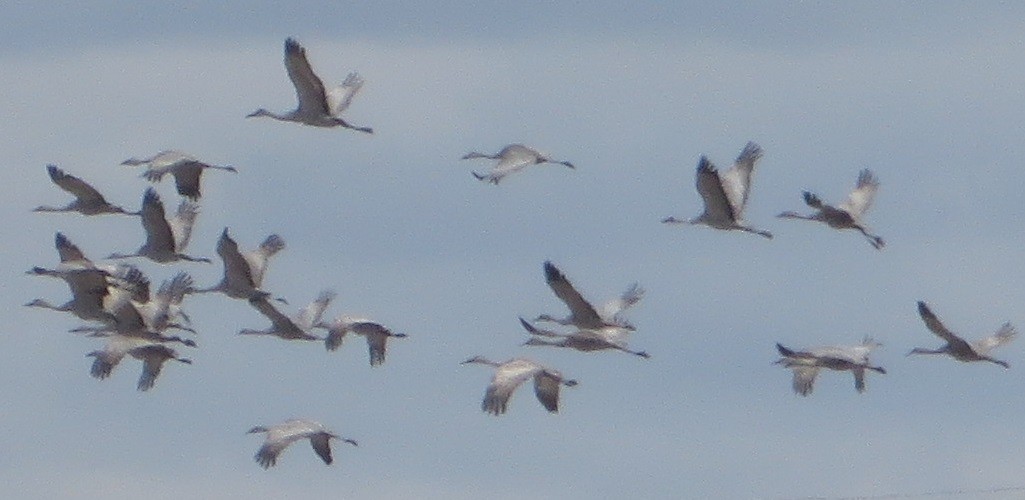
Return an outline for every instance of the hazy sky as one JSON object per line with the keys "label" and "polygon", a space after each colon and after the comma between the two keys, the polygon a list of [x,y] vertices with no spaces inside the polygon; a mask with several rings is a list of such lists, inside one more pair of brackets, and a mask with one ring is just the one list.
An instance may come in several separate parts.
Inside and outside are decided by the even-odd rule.
{"label": "hazy sky", "polygon": [[[950,328],[971,339],[990,334],[1006,320],[1025,328],[1023,117],[1025,113],[1025,6],[897,3],[759,2],[757,7],[716,2],[642,3],[444,2],[414,7],[394,1],[340,7],[338,2],[182,3],[107,2],[8,5],[0,19],[0,98],[7,119],[0,138],[4,276],[0,420],[0,484],[18,498],[524,498],[828,498],[1024,487],[1025,358],[1021,341],[994,353],[1012,368],[903,356],[913,347],[940,347],[918,318],[914,301],[926,300]],[[137,249],[144,237],[137,219],[30,213],[37,204],[61,204],[69,198],[49,182],[44,166],[51,162],[93,183],[114,203],[136,208],[148,183],[119,161],[176,148],[240,172],[208,174],[190,253],[215,258],[215,239],[226,226],[244,249],[277,232],[289,243],[273,263],[264,287],[291,300],[290,314],[328,287],[340,293],[327,315],[364,314],[411,336],[390,343],[387,363],[371,370],[363,340],[351,337],[338,352],[326,353],[321,344],[237,337],[239,328],[264,328],[268,322],[246,303],[221,296],[190,297],[185,306],[198,330],[198,349],[182,349],[194,365],[168,365],[151,392],[135,391],[140,363],[127,359],[105,382],[89,378],[90,352],[102,343],[66,333],[76,318],[20,306],[37,296],[60,302],[69,294],[63,283],[24,275],[34,265],[54,266],[53,232],[62,231],[93,258]],[[639,328],[630,343],[653,358],[528,347],[516,317],[565,311],[543,280],[542,263],[550,258],[594,302],[612,297],[636,280],[649,292],[629,318]],[[301,41],[323,80],[336,83],[358,70],[367,82],[345,117],[375,130],[373,136],[242,117],[258,107],[281,111],[295,107],[294,94],[282,64],[282,43],[290,35]],[[659,224],[665,216],[690,217],[701,212],[693,171],[702,153],[725,169],[749,139],[763,146],[747,217],[776,238]],[[792,394],[789,372],[773,364],[776,341],[795,347],[858,342],[868,334],[885,344],[873,357],[889,374],[869,374],[867,393],[857,394],[849,374],[823,373],[808,399]],[[489,370],[458,363],[477,353],[497,359],[530,356],[581,382],[564,392],[559,415],[546,414],[525,386],[497,419],[479,411]],[[868,220],[889,246],[877,253],[859,235],[773,217],[783,210],[805,210],[799,192],[810,189],[828,201],[842,201],[862,168],[873,168],[883,184]],[[262,440],[244,431],[291,417],[313,417],[361,446],[336,448],[336,463],[326,468],[303,442],[266,472],[251,459]],[[458,160],[469,150],[495,151],[512,142],[530,144],[578,167],[534,167],[491,187],[469,175],[488,164]],[[221,263],[167,266],[139,261],[155,283],[186,268],[203,287],[219,280]],[[177,202],[172,183],[157,188],[170,206]],[[1021,490],[982,497],[1017,498]]]}

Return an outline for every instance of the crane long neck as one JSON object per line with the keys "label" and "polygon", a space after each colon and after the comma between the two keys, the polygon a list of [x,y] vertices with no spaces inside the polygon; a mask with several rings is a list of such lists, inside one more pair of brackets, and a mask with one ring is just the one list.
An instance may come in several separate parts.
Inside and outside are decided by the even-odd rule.
{"label": "crane long neck", "polygon": [[35,212],[64,212],[71,211],[71,209],[67,207],[39,206],[32,210]]}
{"label": "crane long neck", "polygon": [[532,337],[522,345],[529,346],[553,346],[560,347],[564,346],[564,341],[546,341],[542,339],[536,337]]}
{"label": "crane long neck", "polygon": [[818,220],[813,216],[803,215],[792,211],[789,211],[781,213],[776,217],[781,218],[785,218],[807,220]]}

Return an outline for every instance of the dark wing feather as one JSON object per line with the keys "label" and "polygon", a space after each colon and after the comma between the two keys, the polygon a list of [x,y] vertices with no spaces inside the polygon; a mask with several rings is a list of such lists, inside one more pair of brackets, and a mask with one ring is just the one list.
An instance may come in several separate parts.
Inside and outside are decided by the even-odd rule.
{"label": "dark wing feather", "polygon": [[195,161],[187,161],[177,166],[173,171],[177,192],[182,196],[194,200],[199,199],[201,195],[200,186],[200,178],[205,164]]}
{"label": "dark wing feather", "polygon": [[558,403],[560,387],[560,379],[553,376],[547,372],[541,371],[534,376],[535,395],[548,412],[554,413],[558,413]]}
{"label": "dark wing feather", "polygon": [[321,80],[313,71],[308,61],[304,48],[292,38],[288,38],[285,43],[285,65],[289,76],[295,88],[300,108],[312,111],[318,111],[326,115],[330,115],[330,111],[327,103],[324,86]]}
{"label": "dark wing feather", "polygon": [[226,227],[218,241],[216,250],[223,262],[225,267],[224,275],[228,281],[240,279],[244,281],[243,286],[235,286],[238,288],[255,288],[254,280],[252,276],[251,268],[246,260],[239,250],[238,245],[230,236]]}
{"label": "dark wing feather", "polygon": [[579,328],[602,328],[605,324],[595,309],[572,285],[569,281],[550,261],[545,261],[544,266],[546,281],[558,298],[564,302],[570,310],[574,321]]}
{"label": "dark wing feather", "polygon": [[55,236],[55,246],[59,254],[61,262],[80,261],[88,261],[83,252],[74,244],[61,233],[57,232]]}
{"label": "dark wing feather", "polygon": [[149,188],[145,193],[143,201],[142,214],[142,224],[147,236],[146,245],[151,248],[166,248],[174,251],[176,246],[172,230],[166,218],[165,210],[160,198],[153,188]]}
{"label": "dark wing feather", "polygon": [[331,464],[333,460],[329,442],[330,438],[327,433],[319,433],[310,437],[310,441],[313,448],[319,457],[323,460],[325,464]]}
{"label": "dark wing feather", "polygon": [[968,347],[967,343],[962,339],[957,336],[944,326],[938,318],[929,308],[925,302],[919,300],[918,305],[919,314],[929,330],[952,345],[962,344],[966,347]]}
{"label": "dark wing feather", "polygon": [[67,174],[62,170],[54,165],[48,165],[47,169],[52,181],[62,189],[73,195],[84,204],[108,204],[103,197],[97,190],[80,178]]}
{"label": "dark wing feather", "polygon": [[706,212],[712,219],[736,221],[736,216],[729,201],[716,168],[706,157],[702,156],[699,161],[696,178],[696,187],[703,200]]}

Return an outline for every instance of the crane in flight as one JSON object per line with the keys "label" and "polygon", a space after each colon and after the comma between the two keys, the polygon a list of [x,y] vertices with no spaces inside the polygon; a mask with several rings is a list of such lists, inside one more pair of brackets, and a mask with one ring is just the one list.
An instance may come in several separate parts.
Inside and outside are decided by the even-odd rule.
{"label": "crane in flight", "polygon": [[373,131],[370,127],[355,126],[338,116],[348,108],[354,97],[363,86],[364,80],[356,73],[350,73],[340,86],[327,90],[308,62],[305,50],[293,37],[285,40],[285,55],[284,62],[289,77],[295,88],[298,104],[296,109],[283,113],[274,113],[261,107],[246,117],[268,117],[281,121],[290,121],[312,126],[329,128],[339,126],[372,135]]}

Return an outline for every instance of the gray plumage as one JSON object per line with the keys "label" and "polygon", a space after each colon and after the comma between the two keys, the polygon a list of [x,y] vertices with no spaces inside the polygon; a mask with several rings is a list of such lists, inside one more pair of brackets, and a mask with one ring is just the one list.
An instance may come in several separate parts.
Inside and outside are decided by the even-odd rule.
{"label": "gray plumage", "polygon": [[680,219],[669,217],[663,219],[662,223],[679,224],[703,225],[722,230],[739,230],[755,234],[771,239],[772,233],[754,228],[744,223],[744,214],[749,198],[751,179],[756,162],[764,155],[762,149],[755,142],[748,142],[730,169],[723,173],[719,173],[716,168],[705,156],[701,156],[698,164],[696,176],[696,187],[704,202],[704,211],[697,217],[689,219]]}
{"label": "gray plumage", "polygon": [[964,340],[949,330],[930,309],[925,302],[920,301],[917,303],[920,316],[930,331],[948,343],[938,349],[933,350],[921,348],[914,348],[909,352],[908,356],[915,354],[946,354],[961,362],[986,361],[1008,368],[1009,363],[991,357],[987,354],[994,349],[1010,342],[1016,337],[1017,333],[1014,327],[1009,323],[1004,323],[996,333],[971,343]]}
{"label": "gray plumage", "polygon": [[780,213],[778,217],[822,222],[835,229],[854,229],[860,232],[875,249],[880,250],[886,245],[881,237],[870,232],[863,222],[864,215],[871,206],[879,187],[879,182],[870,170],[865,169],[860,172],[855,189],[850,194],[845,202],[836,207],[824,203],[813,193],[806,191],[802,193],[806,204],[817,211],[810,215],[803,215],[790,211]]}
{"label": "gray plumage", "polygon": [[526,380],[533,378],[536,398],[551,413],[558,413],[560,385],[565,385],[569,388],[578,384],[575,380],[564,379],[561,373],[543,366],[531,360],[520,358],[513,359],[500,363],[495,362],[481,356],[476,356],[466,360],[461,364],[484,364],[495,368],[494,374],[487,388],[481,406],[483,411],[497,416],[506,412],[511,394]]}
{"label": "gray plumage", "polygon": [[330,128],[338,126],[370,134],[374,131],[369,127],[353,126],[339,116],[344,111],[348,108],[355,94],[362,88],[364,81],[357,73],[350,73],[341,85],[327,91],[322,81],[313,71],[307,59],[305,49],[291,37],[285,40],[285,66],[296,92],[298,107],[291,111],[279,114],[261,108],[248,115],[247,118],[266,116],[277,120],[295,122],[313,126]]}
{"label": "gray plumage", "polygon": [[318,422],[304,419],[290,419],[280,424],[269,426],[259,426],[251,428],[247,433],[266,433],[265,441],[254,456],[255,461],[266,469],[277,464],[278,457],[284,449],[294,442],[303,439],[309,439],[313,449],[325,464],[329,465],[334,461],[330,445],[330,439],[337,439],[357,447],[358,443],[354,440],[338,436]]}
{"label": "gray plumage", "polygon": [[860,393],[865,391],[865,370],[871,370],[885,375],[886,370],[881,367],[871,365],[868,358],[870,353],[880,344],[866,337],[860,345],[848,346],[830,346],[798,351],[787,348],[777,342],[776,346],[781,358],[776,363],[793,370],[793,391],[802,396],[807,396],[812,392],[814,382],[820,370],[824,368],[836,371],[851,371],[854,376],[856,390]]}
{"label": "gray plumage", "polygon": [[488,154],[477,152],[470,152],[463,156],[462,160],[483,158],[487,159],[498,160],[490,172],[483,174],[472,172],[473,176],[479,180],[496,185],[505,177],[521,170],[528,166],[546,163],[559,164],[574,169],[576,168],[571,162],[553,160],[547,155],[522,144],[511,144],[504,147],[497,154]]}

